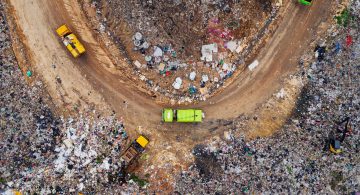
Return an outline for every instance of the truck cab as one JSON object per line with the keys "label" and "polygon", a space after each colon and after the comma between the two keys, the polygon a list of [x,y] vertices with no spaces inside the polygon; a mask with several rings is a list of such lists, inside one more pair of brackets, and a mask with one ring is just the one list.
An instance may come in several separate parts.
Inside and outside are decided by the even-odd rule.
{"label": "truck cab", "polygon": [[73,56],[74,57],[76,58],[82,54],[85,53],[85,49],[83,45],[81,44],[79,40],[71,31],[66,25],[61,25],[56,31],[59,36],[62,40],[63,43]]}
{"label": "truck cab", "polygon": [[340,144],[340,142],[341,141],[337,140],[333,139],[335,140],[330,140],[330,144],[329,149],[332,153],[336,154],[340,154],[342,152]]}
{"label": "truck cab", "polygon": [[199,109],[177,109],[179,110],[167,108],[162,110],[162,121],[165,122],[173,122],[173,121],[185,123],[200,122],[202,122],[203,116],[204,118],[204,113]]}

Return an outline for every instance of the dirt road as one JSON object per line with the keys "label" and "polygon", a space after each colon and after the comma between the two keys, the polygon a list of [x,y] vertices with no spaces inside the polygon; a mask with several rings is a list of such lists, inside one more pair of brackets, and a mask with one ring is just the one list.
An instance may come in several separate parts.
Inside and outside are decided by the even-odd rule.
{"label": "dirt road", "polygon": [[[331,15],[330,9],[332,5],[326,0],[318,0],[310,7],[300,6],[294,1],[284,3],[285,13],[278,29],[257,56],[260,63],[258,67],[252,72],[248,70],[222,92],[196,106],[204,109],[207,116],[203,124],[160,124],[162,105],[158,105],[153,99],[144,92],[140,92],[134,89],[135,83],[129,83],[128,79],[118,70],[114,66],[111,60],[99,43],[92,34],[92,30],[87,25],[87,19],[83,14],[76,0],[59,0],[55,1],[43,0],[8,0],[9,5],[13,8],[12,14],[25,37],[23,41],[28,47],[33,60],[33,65],[36,71],[43,79],[54,101],[59,105],[67,106],[75,104],[84,105],[94,105],[101,109],[112,109],[124,118],[126,126],[130,129],[134,129],[140,125],[145,129],[150,136],[154,135],[152,140],[163,141],[165,137],[176,137],[181,134],[184,143],[192,145],[196,142],[219,132],[209,130],[227,124],[227,121],[235,118],[244,113],[252,113],[254,109],[268,99],[274,92],[280,88],[282,76],[296,71],[297,61],[313,39],[321,23],[326,21]],[[70,26],[79,37],[87,49],[87,54],[79,59],[75,59],[66,51],[55,33],[55,29],[64,23]],[[56,68],[52,68],[52,64],[56,64]]]}

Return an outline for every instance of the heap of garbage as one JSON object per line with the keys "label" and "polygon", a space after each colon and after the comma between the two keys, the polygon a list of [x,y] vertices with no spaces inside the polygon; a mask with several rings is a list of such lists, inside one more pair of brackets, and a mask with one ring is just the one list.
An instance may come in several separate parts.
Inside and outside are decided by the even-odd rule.
{"label": "heap of garbage", "polygon": [[[252,44],[261,40],[260,32],[265,31],[276,17],[281,4],[268,0],[251,2],[241,1],[183,1],[142,1],[134,0],[127,2],[117,0],[109,2],[93,1],[90,7],[94,7],[97,13],[96,17],[100,24],[99,32],[103,34],[109,34],[114,41],[125,51],[124,55],[135,70],[131,72],[139,78],[147,89],[160,96],[164,96],[172,102],[183,103],[198,101],[204,101],[213,94],[219,87],[223,86],[224,82],[234,74],[236,70],[242,71],[246,67],[244,63]],[[132,33],[131,39],[129,39],[129,33]]]}
{"label": "heap of garbage", "polygon": [[[299,65],[302,70],[299,74],[307,84],[304,88],[298,100],[297,107],[288,123],[279,132],[268,138],[257,138],[253,140],[247,140],[244,134],[235,130],[225,132],[222,140],[213,141],[206,145],[198,145],[193,151],[195,162],[188,170],[182,172],[176,183],[176,191],[182,194],[189,192],[196,194],[239,194],[243,193],[256,194],[354,194],[359,192],[360,186],[359,174],[360,170],[360,138],[359,125],[360,95],[359,91],[360,75],[360,1],[353,1],[351,7],[342,11],[335,17],[337,24],[329,29],[327,39],[319,42],[314,49],[313,58],[305,54]],[[341,140],[339,148],[340,153],[336,154],[329,147],[335,147],[330,141],[332,134]]]}
{"label": "heap of garbage", "polygon": [[[351,7],[342,11],[335,18],[338,24],[329,29],[328,39],[319,42],[311,54],[315,59],[311,61],[308,53],[299,64],[302,71],[299,74],[307,84],[299,98],[297,108],[283,129],[271,137],[249,140],[236,129],[224,132],[223,139],[196,146],[193,151],[195,162],[188,170],[184,170],[177,175],[177,181],[173,185],[175,191],[181,194],[191,193],[196,194],[238,194],[242,193],[267,194],[348,194],[359,191],[360,187],[360,144],[359,121],[360,99],[359,95],[360,63],[360,1],[353,1]],[[114,116],[102,116],[93,110],[84,111],[74,118],[58,117],[51,111],[51,102],[41,82],[28,84],[25,79],[33,74],[21,74],[13,53],[1,2],[0,4],[0,29],[4,29],[0,34],[0,83],[1,87],[0,116],[1,131],[0,136],[0,193],[6,193],[15,188],[26,194],[69,194],[79,192],[86,194],[106,193],[111,194],[148,192],[146,187],[141,187],[133,180],[140,181],[135,177],[131,177],[123,172],[122,166],[119,162],[119,156],[129,142],[123,123]],[[352,131],[346,135],[341,144],[341,153],[335,154],[329,151],[327,141],[330,133],[339,134],[345,118],[349,118]],[[212,79],[208,76],[191,73],[189,79],[198,77],[205,83]],[[183,81],[176,78],[174,86],[182,85]],[[214,46],[208,46],[205,52],[214,51]],[[279,93],[279,97],[284,97],[283,93]]]}

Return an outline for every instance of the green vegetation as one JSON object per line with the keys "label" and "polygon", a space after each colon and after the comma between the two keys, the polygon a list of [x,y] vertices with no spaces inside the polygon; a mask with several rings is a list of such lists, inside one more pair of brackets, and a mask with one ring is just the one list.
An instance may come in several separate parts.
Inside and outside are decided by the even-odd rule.
{"label": "green vegetation", "polygon": [[96,159],[96,163],[99,164],[101,164],[103,160],[102,156],[98,156]]}
{"label": "green vegetation", "polygon": [[149,154],[148,154],[144,153],[146,154],[141,155],[140,159],[143,160],[148,160],[149,158]]}
{"label": "green vegetation", "polygon": [[286,168],[289,174],[292,174],[293,172],[292,167],[288,166],[286,166]]}
{"label": "green vegetation", "polygon": [[5,184],[6,182],[6,180],[4,178],[0,177],[0,183]]}
{"label": "green vegetation", "polygon": [[336,20],[338,25],[340,25],[346,27],[348,26],[350,18],[350,14],[348,10],[345,8],[341,13],[340,15],[336,16],[335,17]]}
{"label": "green vegetation", "polygon": [[330,183],[331,189],[335,190],[338,184],[342,182],[344,178],[343,179],[343,175],[341,171],[335,171],[331,174],[333,178],[332,179]]}
{"label": "green vegetation", "polygon": [[138,184],[140,187],[143,187],[147,185],[148,183],[148,181],[143,179],[141,179],[137,176],[135,174],[131,174],[130,179],[131,180]]}

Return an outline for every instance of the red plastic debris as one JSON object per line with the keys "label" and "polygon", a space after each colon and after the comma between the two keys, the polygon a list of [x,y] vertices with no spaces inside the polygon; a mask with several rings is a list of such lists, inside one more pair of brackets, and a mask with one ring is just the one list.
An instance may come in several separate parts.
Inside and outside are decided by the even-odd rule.
{"label": "red plastic debris", "polygon": [[347,35],[346,40],[346,46],[348,47],[352,44],[353,40],[351,36],[349,35]]}

